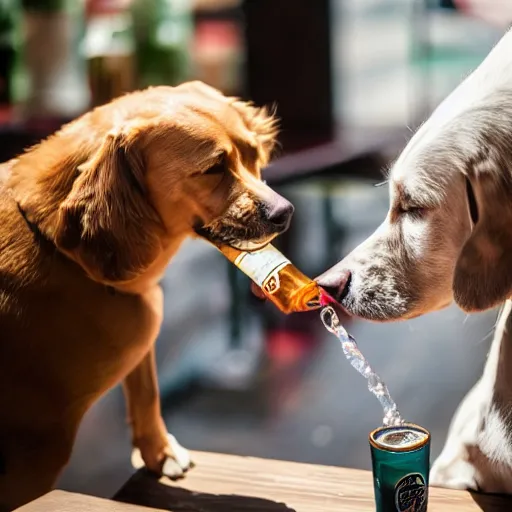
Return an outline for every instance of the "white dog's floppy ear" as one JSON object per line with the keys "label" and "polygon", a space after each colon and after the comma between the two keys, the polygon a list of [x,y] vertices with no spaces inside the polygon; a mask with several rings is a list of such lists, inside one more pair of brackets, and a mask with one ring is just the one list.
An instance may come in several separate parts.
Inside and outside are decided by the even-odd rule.
{"label": "white dog's floppy ear", "polygon": [[467,312],[480,311],[491,308],[501,303],[512,295],[512,187],[503,173],[502,179],[487,173],[467,180],[468,206],[474,226],[471,235],[463,247],[456,264],[453,283],[454,298],[459,307]]}

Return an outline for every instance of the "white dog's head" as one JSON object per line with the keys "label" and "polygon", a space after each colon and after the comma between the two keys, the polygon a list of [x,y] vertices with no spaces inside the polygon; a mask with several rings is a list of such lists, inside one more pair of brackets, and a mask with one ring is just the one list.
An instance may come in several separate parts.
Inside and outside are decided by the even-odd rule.
{"label": "white dog's head", "polygon": [[465,311],[475,311],[491,308],[512,295],[512,60],[512,32],[509,32],[482,64],[436,111],[414,136],[392,168],[390,175],[390,209],[385,220],[375,233],[342,261],[318,278],[318,282],[332,293],[349,313],[372,320],[383,321],[411,318],[446,306],[454,300]]}

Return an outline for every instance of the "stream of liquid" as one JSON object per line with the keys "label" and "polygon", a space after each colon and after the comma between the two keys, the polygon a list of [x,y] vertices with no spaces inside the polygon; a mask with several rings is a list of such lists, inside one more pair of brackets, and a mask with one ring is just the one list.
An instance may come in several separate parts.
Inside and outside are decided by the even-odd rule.
{"label": "stream of liquid", "polygon": [[323,323],[327,330],[336,336],[340,341],[344,354],[350,363],[368,382],[368,388],[375,396],[379,401],[383,409],[384,414],[383,423],[386,426],[398,426],[404,424],[396,405],[385,384],[373,370],[359,349],[354,339],[343,327],[335,310],[331,306],[327,306],[322,309],[320,315]]}

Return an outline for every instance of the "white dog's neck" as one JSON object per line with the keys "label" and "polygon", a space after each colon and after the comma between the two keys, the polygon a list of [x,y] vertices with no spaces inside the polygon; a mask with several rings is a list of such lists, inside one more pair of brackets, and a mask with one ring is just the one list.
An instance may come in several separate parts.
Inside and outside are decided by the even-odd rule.
{"label": "white dog's neck", "polygon": [[512,402],[511,389],[509,381],[512,377],[512,341],[508,333],[512,334],[512,301],[507,301],[500,316],[493,341],[482,377],[461,403],[452,421],[447,441],[442,452],[432,467],[431,481],[433,485],[464,489],[469,488],[487,492],[512,493],[512,448],[510,443],[512,411]]}
{"label": "white dog's neck", "polygon": [[395,174],[399,177],[401,167],[405,169],[416,161],[416,157],[420,157],[422,150],[432,142],[438,141],[440,133],[449,127],[452,121],[460,120],[461,116],[470,111],[476,106],[480,106],[484,103],[486,98],[496,97],[495,93],[500,90],[512,93],[512,38],[512,29],[510,29],[496,45],[486,58],[450,95],[445,98],[428,119],[417,131],[398,159],[395,166]]}
{"label": "white dog's neck", "polygon": [[[481,402],[480,414],[476,415],[481,423],[476,425],[478,433],[476,443],[480,451],[493,465],[496,475],[492,475],[485,471],[481,471],[481,477],[484,488],[512,492],[512,483],[510,479],[512,468],[512,448],[509,437],[512,429],[512,301],[508,300],[504,306],[497,324],[495,333],[484,371],[479,383],[477,396]],[[505,476],[501,482],[500,475]],[[486,482],[487,478],[491,482]]]}
{"label": "white dog's neck", "polygon": [[432,124],[439,126],[459,115],[463,112],[472,108],[476,104],[481,103],[482,99],[499,89],[512,89],[512,83],[512,42],[512,28],[499,41],[481,64],[439,105],[425,125]]}
{"label": "white dog's neck", "polygon": [[497,324],[494,339],[488,357],[482,378],[482,384],[488,389],[492,389],[494,397],[493,400],[496,405],[507,407],[512,421],[512,300],[507,300],[504,306]]}

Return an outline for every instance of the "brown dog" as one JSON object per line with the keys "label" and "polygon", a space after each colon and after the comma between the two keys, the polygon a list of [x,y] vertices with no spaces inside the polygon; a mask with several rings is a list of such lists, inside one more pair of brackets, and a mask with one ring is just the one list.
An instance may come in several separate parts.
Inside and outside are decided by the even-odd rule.
{"label": "brown dog", "polygon": [[186,237],[199,233],[211,240],[250,250],[265,244],[287,228],[294,207],[260,181],[260,168],[267,163],[276,135],[275,121],[266,111],[225,96],[202,83],[189,83],[176,88],[158,87],[124,96],[79,118],[42,143],[0,168],[0,510],[10,510],[48,491],[70,456],[77,428],[86,410],[105,392],[123,379],[135,447],[150,470],[176,477],[189,467],[189,455],[168,433],[161,417],[153,348],[162,320],[162,293],[158,283],[169,261]]}

